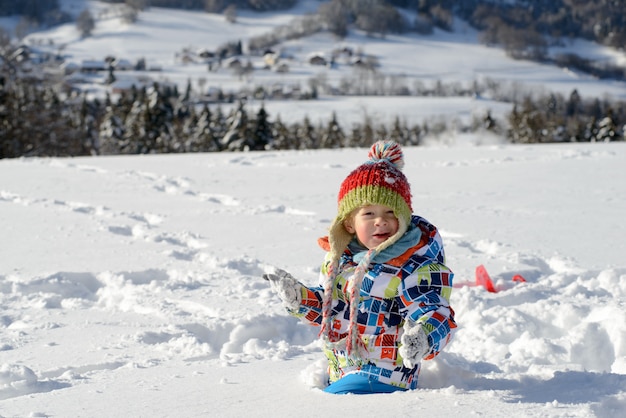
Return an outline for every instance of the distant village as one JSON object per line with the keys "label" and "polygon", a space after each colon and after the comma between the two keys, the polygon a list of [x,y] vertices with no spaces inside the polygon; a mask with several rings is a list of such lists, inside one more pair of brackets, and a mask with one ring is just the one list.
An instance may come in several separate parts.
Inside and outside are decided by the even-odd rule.
{"label": "distant village", "polygon": [[[61,53],[47,52],[49,46],[44,47],[21,45],[9,59],[20,62],[20,70],[26,73],[36,67],[43,68],[46,77],[56,76],[62,78],[63,90],[67,93],[82,93],[95,84],[105,85],[109,94],[122,94],[134,88],[138,89],[153,85],[155,77],[153,73],[161,73],[163,69],[160,64],[148,62],[145,58],[130,59],[126,57],[106,56],[101,59],[84,60],[79,62],[64,58]],[[373,71],[379,67],[377,59],[347,46],[327,52],[310,53],[303,62],[297,62],[296,57],[284,51],[268,48],[250,55],[242,54],[241,42],[230,44],[213,51],[205,48],[194,50],[185,48],[175,54],[174,60],[181,65],[201,65],[206,66],[207,73],[228,72],[241,80],[251,76],[256,71],[271,71],[277,73],[288,73],[293,65],[306,65],[319,67],[336,68],[341,64],[366,71]],[[262,97],[255,97],[261,99],[287,99],[300,100],[313,98],[311,92],[302,91],[302,85],[277,83],[263,90]],[[198,102],[207,103],[218,103],[223,101],[226,94],[219,86],[207,84],[204,79]],[[229,93],[239,98],[254,94],[244,90]],[[341,94],[328,85],[328,93]],[[170,82],[161,79],[158,84],[166,85]]]}

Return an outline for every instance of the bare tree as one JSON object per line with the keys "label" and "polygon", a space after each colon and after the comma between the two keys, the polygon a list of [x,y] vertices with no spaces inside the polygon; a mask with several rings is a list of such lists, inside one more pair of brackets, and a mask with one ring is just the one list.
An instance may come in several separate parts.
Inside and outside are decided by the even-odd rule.
{"label": "bare tree", "polygon": [[11,37],[7,30],[1,27],[0,28],[0,51],[9,45],[10,45],[11,41]]}
{"label": "bare tree", "polygon": [[318,10],[318,14],[320,15],[321,19],[327,26],[329,31],[340,38],[344,38],[348,33],[348,23],[347,21],[349,13],[349,7],[339,0],[331,0],[333,1],[321,4]]}
{"label": "bare tree", "polygon": [[233,4],[232,4],[225,8],[224,13],[225,19],[230,23],[235,23],[237,18],[237,7]]}
{"label": "bare tree", "polygon": [[91,13],[88,9],[84,9],[80,14],[77,19],[76,25],[78,30],[81,34],[81,37],[85,38],[91,36],[92,32],[95,27],[95,21]]}
{"label": "bare tree", "polygon": [[15,32],[15,36],[20,40],[24,38],[29,32],[34,23],[33,21],[26,17],[21,17],[18,22],[14,30]]}
{"label": "bare tree", "polygon": [[225,5],[225,0],[205,0],[205,11],[209,13],[218,13],[222,11],[224,9]]}
{"label": "bare tree", "polygon": [[148,9],[150,4],[149,0],[126,0],[125,2],[128,7],[137,12],[140,11]]}

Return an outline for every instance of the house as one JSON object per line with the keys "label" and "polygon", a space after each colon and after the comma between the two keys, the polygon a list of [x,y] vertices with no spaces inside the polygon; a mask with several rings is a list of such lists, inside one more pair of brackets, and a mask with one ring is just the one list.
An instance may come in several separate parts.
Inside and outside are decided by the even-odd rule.
{"label": "house", "polygon": [[198,56],[203,59],[206,60],[215,58],[215,53],[207,50],[208,49],[202,49],[197,52],[197,54]]}
{"label": "house", "polygon": [[118,59],[120,58],[113,60],[113,65],[115,69],[115,70],[122,71],[130,71],[134,69],[134,66],[129,60],[125,59]]}
{"label": "house", "polygon": [[274,52],[268,52],[263,55],[263,60],[265,64],[268,68],[274,67],[278,63],[279,55]]}
{"label": "house", "polygon": [[234,70],[238,70],[242,68],[243,68],[243,64],[240,59],[236,57],[232,57],[232,58],[225,59],[222,64],[225,68]]}
{"label": "house", "polygon": [[281,63],[275,66],[274,67],[274,71],[278,73],[285,73],[289,72],[289,66],[285,63]]}
{"label": "house", "polygon": [[74,62],[64,62],[60,67],[62,71],[65,75],[68,75],[73,74],[77,72],[81,69],[80,65]]}
{"label": "house", "polygon": [[183,53],[183,54],[178,57],[183,65],[194,63],[195,61],[194,57],[189,53]]}
{"label": "house", "polygon": [[323,66],[327,65],[327,60],[320,54],[314,54],[310,56],[309,55],[308,63],[312,65],[318,65]]}
{"label": "house", "polygon": [[103,72],[108,70],[108,64],[103,60],[83,60],[80,66],[80,71],[84,73],[92,73]]}

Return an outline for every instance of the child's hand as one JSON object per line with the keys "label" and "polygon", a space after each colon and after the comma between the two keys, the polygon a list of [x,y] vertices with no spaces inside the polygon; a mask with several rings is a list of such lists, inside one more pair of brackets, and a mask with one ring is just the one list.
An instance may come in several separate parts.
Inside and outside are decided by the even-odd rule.
{"label": "child's hand", "polygon": [[420,323],[416,323],[407,319],[403,325],[404,332],[401,338],[401,345],[399,349],[399,353],[402,357],[404,366],[412,369],[416,364],[420,362],[424,355],[429,352],[430,348],[427,337]]}
{"label": "child's hand", "polygon": [[302,285],[289,273],[283,270],[276,268],[274,273],[268,273],[263,275],[264,279],[269,281],[270,285],[275,293],[277,294],[282,301],[284,306],[289,310],[296,311],[299,309],[302,297],[301,294]]}

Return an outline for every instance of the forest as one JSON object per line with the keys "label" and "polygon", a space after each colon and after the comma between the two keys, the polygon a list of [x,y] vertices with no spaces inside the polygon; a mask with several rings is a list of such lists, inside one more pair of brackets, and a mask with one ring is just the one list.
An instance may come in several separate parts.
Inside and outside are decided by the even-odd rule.
{"label": "forest", "polygon": [[281,149],[306,149],[366,146],[382,137],[392,139],[403,145],[419,145],[427,135],[442,135],[454,128],[470,132],[492,132],[516,143],[589,142],[624,140],[624,126],[626,122],[626,105],[597,99],[585,100],[574,90],[568,98],[554,93],[536,98],[527,97],[513,108],[506,121],[497,121],[488,114],[474,120],[468,127],[449,121],[409,125],[398,117],[389,127],[368,118],[350,127],[342,126],[334,113],[327,124],[315,125],[306,117],[300,122],[288,124],[267,113],[262,105],[257,112],[247,111],[245,98],[223,97],[223,104],[231,104],[230,112],[224,112],[219,102],[212,110],[207,104],[199,105],[190,100],[191,92],[189,88],[182,94],[175,88],[155,84],[149,88],[135,89],[113,101],[108,95],[104,100],[87,101],[84,96],[61,100],[54,87],[31,83],[24,79],[7,84],[0,78],[0,158],[12,158],[24,156],[62,156],[237,151]]}

